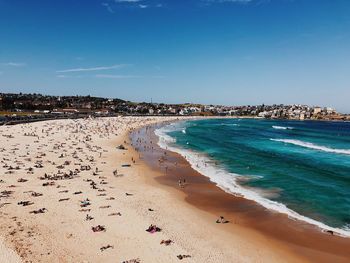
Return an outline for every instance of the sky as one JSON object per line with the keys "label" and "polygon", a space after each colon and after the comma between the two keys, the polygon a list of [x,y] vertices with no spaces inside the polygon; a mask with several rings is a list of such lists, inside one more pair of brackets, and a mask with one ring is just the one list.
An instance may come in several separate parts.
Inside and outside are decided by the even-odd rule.
{"label": "sky", "polygon": [[0,0],[0,92],[41,93],[51,95],[87,95],[117,98],[139,102],[198,103],[228,105],[247,105],[283,103],[288,104],[303,104],[335,107],[340,112],[350,113],[350,0],[61,0],[57,1],[41,0]]}

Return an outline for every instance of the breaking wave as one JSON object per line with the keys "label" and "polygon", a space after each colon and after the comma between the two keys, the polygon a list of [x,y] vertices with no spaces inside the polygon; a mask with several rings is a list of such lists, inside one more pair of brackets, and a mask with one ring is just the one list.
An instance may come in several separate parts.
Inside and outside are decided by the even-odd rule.
{"label": "breaking wave", "polygon": [[332,153],[343,154],[350,155],[350,149],[339,149],[331,148],[324,146],[319,145],[308,142],[300,141],[302,140],[286,139],[270,139],[270,140],[278,142],[282,142],[284,143],[291,144],[307,148],[322,151]]}
{"label": "breaking wave", "polygon": [[290,130],[295,129],[293,127],[289,127],[279,126],[272,126],[272,128],[282,130]]}

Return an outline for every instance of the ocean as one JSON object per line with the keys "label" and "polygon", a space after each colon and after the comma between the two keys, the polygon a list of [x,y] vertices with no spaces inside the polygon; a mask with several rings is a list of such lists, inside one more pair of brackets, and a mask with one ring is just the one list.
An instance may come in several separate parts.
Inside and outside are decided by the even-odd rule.
{"label": "ocean", "polygon": [[155,134],[159,136],[159,146],[179,153],[187,159],[193,168],[209,178],[226,192],[244,197],[253,200],[267,208],[286,214],[292,218],[301,220],[338,233],[345,236],[350,236],[350,122],[301,121],[253,119],[209,119],[205,120],[195,120],[173,123],[156,130]]}

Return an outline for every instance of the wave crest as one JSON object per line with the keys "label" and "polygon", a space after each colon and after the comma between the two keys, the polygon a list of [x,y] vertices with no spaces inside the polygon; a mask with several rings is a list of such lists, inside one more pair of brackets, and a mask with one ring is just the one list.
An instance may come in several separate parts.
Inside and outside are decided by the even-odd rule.
{"label": "wave crest", "polygon": [[314,144],[309,142],[305,142],[300,140],[288,139],[270,139],[270,140],[278,142],[282,142],[284,143],[291,144],[307,148],[322,151],[332,153],[343,154],[350,155],[350,149],[339,149],[331,148],[324,146]]}
{"label": "wave crest", "polygon": [[295,128],[291,127],[287,126],[288,127],[282,126],[272,126],[272,128],[282,130],[291,130]]}

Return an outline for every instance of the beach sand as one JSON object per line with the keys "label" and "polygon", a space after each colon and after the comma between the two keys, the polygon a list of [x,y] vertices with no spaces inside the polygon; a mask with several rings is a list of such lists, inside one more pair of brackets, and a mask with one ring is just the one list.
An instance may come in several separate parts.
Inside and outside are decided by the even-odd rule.
{"label": "beach sand", "polygon": [[[166,121],[175,121],[170,117],[124,117],[122,118],[107,118],[51,121],[0,127],[1,152],[0,183],[0,256],[0,262],[121,262],[126,261],[135,262],[304,262],[310,259],[303,254],[299,255],[294,243],[291,247],[277,239],[247,225],[222,224],[215,224],[217,211],[207,210],[196,206],[198,202],[188,202],[188,193],[178,190],[171,179],[161,182],[160,178],[164,178],[164,171],[152,166],[135,151],[128,141],[128,132],[140,127]],[[150,233],[145,230],[152,224],[160,228],[160,232]],[[170,245],[160,244],[162,240],[171,240]],[[115,148],[121,144],[125,146],[127,150]],[[343,260],[344,256],[336,257],[334,262]],[[184,257],[179,261],[179,254]]]}

